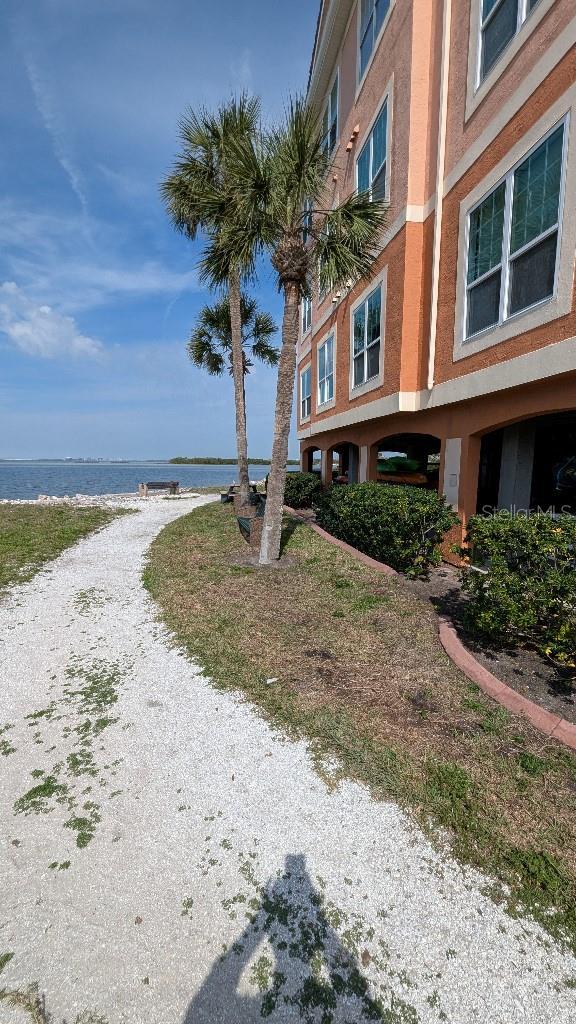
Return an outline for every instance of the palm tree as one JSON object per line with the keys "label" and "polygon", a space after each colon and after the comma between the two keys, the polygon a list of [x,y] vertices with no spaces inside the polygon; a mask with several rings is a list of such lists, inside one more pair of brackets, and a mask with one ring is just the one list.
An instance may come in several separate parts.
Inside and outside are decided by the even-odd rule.
{"label": "palm tree", "polygon": [[[268,564],[280,557],[283,500],[295,377],[300,301],[309,291],[309,277],[317,277],[323,290],[367,277],[379,249],[386,218],[386,203],[372,200],[368,193],[354,193],[333,209],[327,186],[328,161],[323,146],[322,130],[315,111],[302,99],[292,100],[283,123],[269,134],[254,133],[231,140],[227,161],[228,180],[233,194],[234,215],[212,239],[203,259],[203,272],[210,278],[221,275],[232,259],[253,272],[259,255],[268,254],[277,276],[278,287],[284,297],[281,350],[279,362],[272,457],[259,563]],[[213,208],[218,196],[207,188],[201,201],[207,211]]]}
{"label": "palm tree", "polygon": [[[242,94],[219,108],[215,114],[203,109],[197,113],[190,110],[178,125],[182,149],[173,171],[161,185],[161,191],[169,214],[176,228],[194,241],[200,229],[210,238],[214,237],[234,214],[227,163],[234,143],[247,142],[256,130],[259,118],[259,102]],[[244,267],[231,251],[227,262],[221,261],[217,271],[208,281],[213,286],[226,285],[228,290],[230,325],[230,351],[235,394],[236,437],[240,498],[246,504],[249,499],[249,483],[244,378],[245,371],[242,339],[241,280]],[[204,200],[207,190],[212,198],[208,208]]]}
{"label": "palm tree", "polygon": [[[206,305],[201,311],[196,325],[187,346],[188,354],[195,365],[206,370],[212,375],[221,376],[227,368],[233,375],[231,324],[229,299],[225,297],[212,306]],[[279,355],[278,350],[270,344],[270,340],[277,331],[277,327],[270,314],[259,312],[257,301],[241,292],[241,321],[244,375],[249,373],[255,358],[270,366],[277,366]]]}

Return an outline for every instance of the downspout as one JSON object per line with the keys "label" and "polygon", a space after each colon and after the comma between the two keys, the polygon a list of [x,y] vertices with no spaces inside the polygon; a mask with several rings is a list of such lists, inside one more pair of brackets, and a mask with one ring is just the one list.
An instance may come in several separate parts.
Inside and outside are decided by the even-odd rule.
{"label": "downspout", "polygon": [[445,165],[448,87],[449,83],[452,0],[444,0],[443,13],[443,29],[440,91],[437,169],[436,176],[436,197],[433,254],[432,278],[431,313],[427,387],[429,391],[434,387],[434,377],[438,312],[440,260],[442,233],[443,203],[443,187],[445,175]]}

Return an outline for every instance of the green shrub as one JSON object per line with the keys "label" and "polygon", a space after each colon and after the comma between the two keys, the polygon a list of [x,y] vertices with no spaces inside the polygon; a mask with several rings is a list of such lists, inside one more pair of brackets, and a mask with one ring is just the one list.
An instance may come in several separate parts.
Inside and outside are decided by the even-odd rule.
{"label": "green shrub", "polygon": [[423,576],[432,564],[437,564],[440,559],[439,545],[445,534],[458,520],[452,510],[436,492],[415,487],[366,483],[331,487],[317,502],[317,522],[330,533],[352,545],[368,555],[410,576]]}
{"label": "green shrub", "polygon": [[514,516],[504,511],[489,517],[476,516],[469,521],[467,539],[473,564],[484,571],[466,568],[463,573],[463,588],[468,596],[464,618],[469,629],[494,641],[528,644],[560,666],[576,668],[576,516],[564,515],[554,518],[545,514]]}
{"label": "green shrub", "polygon": [[319,498],[322,492],[322,487],[320,478],[315,473],[295,472],[288,472],[286,476],[286,482],[284,496],[284,503],[288,506],[294,508],[310,508],[315,501]]}

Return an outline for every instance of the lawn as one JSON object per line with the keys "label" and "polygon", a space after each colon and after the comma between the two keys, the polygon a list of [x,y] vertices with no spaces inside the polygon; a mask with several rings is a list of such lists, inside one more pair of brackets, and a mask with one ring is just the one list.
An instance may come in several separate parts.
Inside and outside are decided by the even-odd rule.
{"label": "lawn", "polygon": [[144,581],[160,606],[162,617],[186,651],[198,661],[217,686],[243,693],[271,723],[293,737],[307,738],[317,769],[332,786],[345,776],[366,784],[377,799],[395,799],[416,818],[435,843],[447,843],[459,860],[488,872],[494,897],[505,901],[511,913],[530,911],[550,933],[576,947],[576,758],[488,699],[453,666],[439,644],[435,614],[429,604],[408,589],[401,579],[381,576],[320,538],[304,524],[287,520],[282,565],[261,570],[252,564],[229,507],[211,503],[167,526],[151,547]]}
{"label": "lawn", "polygon": [[94,507],[55,506],[4,504],[0,506],[0,591],[7,586],[30,579],[45,563],[55,558],[66,548],[91,532],[107,524],[124,511]]}

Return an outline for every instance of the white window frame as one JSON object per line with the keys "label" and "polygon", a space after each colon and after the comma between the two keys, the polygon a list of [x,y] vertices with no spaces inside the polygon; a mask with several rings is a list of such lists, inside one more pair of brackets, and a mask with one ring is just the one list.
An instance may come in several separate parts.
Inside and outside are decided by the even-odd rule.
{"label": "white window frame", "polygon": [[[373,197],[373,183],[375,178],[382,168],[385,167],[384,182],[384,200],[387,200],[389,196],[389,126],[390,108],[388,96],[386,95],[378,109],[370,128],[361,147],[358,148],[358,155],[355,165],[355,177],[356,189],[358,192],[358,170],[361,157],[367,146],[369,146],[369,186],[368,190],[371,202]],[[373,159],[373,142],[375,126],[380,116],[386,109],[386,124],[385,153],[384,160],[374,174]]]}
{"label": "white window frame", "polygon": [[[357,82],[356,99],[366,79],[383,34],[388,24],[391,13],[395,5],[395,0],[390,0],[387,11],[377,35],[373,37],[373,43],[371,52],[364,71],[361,70],[361,53],[360,53],[362,38],[361,7],[361,0],[358,0],[357,7],[357,44],[356,48],[357,60],[357,69],[356,80]],[[373,0],[373,8],[375,5],[375,0]]]}
{"label": "white window frame", "polygon": [[[387,266],[370,283],[351,305],[349,319],[349,343],[350,359],[349,382],[349,399],[352,400],[381,386],[383,381],[386,313],[387,279]],[[367,379],[361,384],[354,384],[354,315],[361,305],[366,304],[370,296],[379,289],[381,293],[380,320],[380,335],[379,368],[376,375]]]}
{"label": "white window frame", "polygon": [[[503,344],[527,332],[539,329],[571,313],[573,304],[573,291],[576,255],[576,218],[572,215],[576,207],[576,137],[572,129],[572,111],[576,109],[576,83],[573,83],[511,147],[498,163],[471,190],[460,202],[458,248],[456,275],[456,305],[453,323],[454,340],[452,350],[452,358],[455,363],[492,347]],[[514,165],[521,163],[563,120],[566,124],[565,137],[567,145],[561,203],[556,290],[553,297],[528,310],[517,313],[502,324],[464,341],[466,276],[468,253],[468,213],[503,180]],[[507,362],[519,353],[516,347],[513,352],[507,348],[503,353],[492,358],[500,366],[501,388],[506,386]],[[545,360],[546,347],[541,351]]]}
{"label": "white window frame", "polygon": [[[310,419],[311,414],[312,396],[312,384],[311,363],[309,363],[300,371],[299,380],[299,422],[303,423]],[[307,395],[304,394],[303,382],[306,375],[309,375],[310,382],[309,387],[309,391]]]}
{"label": "white window frame", "polygon": [[[336,344],[335,329],[326,336],[318,346],[317,351],[317,409],[323,409],[329,408],[335,404],[335,360]],[[329,344],[331,344],[331,372],[320,378],[320,353]],[[322,390],[322,385],[329,381],[330,377],[332,378],[332,396],[322,400],[321,396]],[[325,390],[328,390],[327,385]]]}
{"label": "white window frame", "polygon": [[312,299],[311,295],[304,295],[301,301],[301,333],[303,338],[310,330],[312,322]]}
{"label": "white window frame", "polygon": [[[327,132],[323,134],[322,145],[325,150],[327,156],[329,159],[338,147],[340,126],[339,121],[340,93],[339,68],[336,68],[335,74],[332,77],[323,108],[322,128],[327,119],[328,127]],[[336,83],[336,109],[335,114],[336,134],[334,146],[330,148],[330,133],[334,112],[332,109],[332,91]]]}
{"label": "white window frame", "polygon": [[537,0],[533,7],[529,9],[529,0],[518,0],[518,4],[516,30],[504,49],[485,75],[482,74],[483,33],[485,29],[506,0],[497,0],[486,18],[482,19],[483,0],[477,0],[478,6],[478,19],[479,25],[477,47],[476,82],[476,88],[480,87],[500,61],[513,41],[518,35],[527,20],[537,8],[541,0]]}
{"label": "white window frame", "polygon": [[[466,220],[466,253],[464,279],[465,295],[463,310],[462,339],[465,345],[517,318],[533,310],[550,302],[556,295],[561,244],[561,234],[564,204],[567,156],[568,128],[569,119],[567,114],[551,128],[519,159],[490,188],[483,196],[468,209]],[[511,255],[510,250],[514,177],[516,172],[546,141],[559,127],[563,128],[562,159],[558,208],[558,217],[555,224],[527,243]],[[537,245],[554,232],[558,235],[557,239],[553,289],[552,294],[531,304],[513,313],[509,313],[511,266],[516,259]],[[472,214],[503,182],[505,186],[505,197],[501,262],[472,282],[468,282],[470,223]],[[473,288],[499,270],[501,274],[499,316],[496,322],[472,334],[467,333],[469,294]]]}

